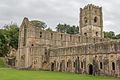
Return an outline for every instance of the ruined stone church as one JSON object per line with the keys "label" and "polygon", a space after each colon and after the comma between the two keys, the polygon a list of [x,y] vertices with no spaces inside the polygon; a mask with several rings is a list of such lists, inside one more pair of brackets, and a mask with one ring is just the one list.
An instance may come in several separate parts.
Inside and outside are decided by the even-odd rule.
{"label": "ruined stone church", "polygon": [[19,39],[18,48],[16,56],[16,68],[23,69],[21,68],[39,69],[55,71],[68,72],[73,72],[83,74],[104,75],[108,75],[118,77],[120,77],[120,40],[113,40],[104,38],[103,29],[103,20],[102,7],[97,6],[90,4],[88,4],[88,5],[82,8],[80,8],[80,18],[79,16],[80,22],[79,21],[80,29],[80,34],[75,35],[65,34],[67,33],[52,32],[46,31],[32,25],[28,18],[24,18],[24,19],[20,27],[19,34]]}

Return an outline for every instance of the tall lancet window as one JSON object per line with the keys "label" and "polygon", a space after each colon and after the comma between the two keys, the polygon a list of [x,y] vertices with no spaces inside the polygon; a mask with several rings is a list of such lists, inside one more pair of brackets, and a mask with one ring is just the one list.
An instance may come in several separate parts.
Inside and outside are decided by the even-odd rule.
{"label": "tall lancet window", "polygon": [[23,46],[27,45],[26,44],[26,37],[27,29],[25,25],[24,30],[24,35],[23,42]]}

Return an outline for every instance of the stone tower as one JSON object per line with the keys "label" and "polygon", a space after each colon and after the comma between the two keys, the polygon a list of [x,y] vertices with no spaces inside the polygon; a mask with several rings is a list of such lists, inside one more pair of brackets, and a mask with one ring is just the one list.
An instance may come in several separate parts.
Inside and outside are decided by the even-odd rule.
{"label": "stone tower", "polygon": [[90,4],[89,4],[83,8],[80,8],[80,31],[81,35],[91,37],[103,37],[103,20],[102,16],[103,18],[102,13],[102,7],[100,7]]}

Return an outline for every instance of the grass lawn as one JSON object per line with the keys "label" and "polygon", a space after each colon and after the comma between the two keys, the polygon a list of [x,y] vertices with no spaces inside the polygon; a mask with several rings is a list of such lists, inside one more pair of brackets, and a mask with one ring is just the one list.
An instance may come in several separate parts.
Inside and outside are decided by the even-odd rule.
{"label": "grass lawn", "polygon": [[0,80],[120,80],[120,79],[110,77],[98,76],[83,75],[79,74],[70,73],[62,72],[58,72],[44,71],[27,71],[23,70],[25,71],[21,70],[17,70],[8,68],[0,68]]}

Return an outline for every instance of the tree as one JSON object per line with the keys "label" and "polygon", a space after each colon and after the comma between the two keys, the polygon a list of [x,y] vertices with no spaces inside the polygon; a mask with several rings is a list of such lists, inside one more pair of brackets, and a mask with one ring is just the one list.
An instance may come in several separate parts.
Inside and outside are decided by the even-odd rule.
{"label": "tree", "polygon": [[8,52],[9,54],[10,48],[14,48],[17,49],[18,47],[18,37],[19,29],[17,25],[16,24],[12,24],[10,25],[5,25],[3,29],[0,29],[0,56],[5,56]]}
{"label": "tree", "polygon": [[3,34],[4,30],[2,29],[0,29],[0,57],[6,55],[3,53],[7,53],[8,49],[7,46],[7,42],[5,38],[5,35]]}
{"label": "tree", "polygon": [[115,33],[112,31],[108,31],[110,32],[104,32],[104,37],[107,38],[114,39],[115,37]]}
{"label": "tree", "polygon": [[56,28],[57,32],[65,33],[63,32],[65,32],[65,28],[62,24],[58,24]]}
{"label": "tree", "polygon": [[120,34],[114,35],[116,34],[112,31],[108,31],[110,32],[104,32],[104,38],[116,39],[120,39]]}
{"label": "tree", "polygon": [[11,46],[13,48],[17,49],[18,47],[18,41],[19,29],[17,25],[15,24],[10,24],[12,25],[7,25],[7,27],[5,27],[6,33],[5,33],[7,41],[8,41],[9,46]]}
{"label": "tree", "polygon": [[48,31],[52,32],[52,29],[50,27],[45,30]]}
{"label": "tree", "polygon": [[77,26],[77,27],[73,25],[74,26],[72,26],[67,29],[67,33],[70,34],[78,34],[79,32],[79,26]]}
{"label": "tree", "polygon": [[45,24],[46,23],[38,20],[32,20],[31,22],[33,26],[38,27],[42,29],[44,29],[48,26]]}
{"label": "tree", "polygon": [[78,34],[79,32],[79,26],[76,27],[75,25],[71,26],[66,24],[58,24],[56,28],[57,33],[58,32],[71,34]]}
{"label": "tree", "polygon": [[120,39],[120,34],[117,34],[115,37],[115,39]]}

